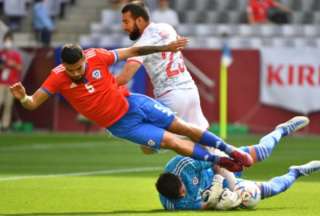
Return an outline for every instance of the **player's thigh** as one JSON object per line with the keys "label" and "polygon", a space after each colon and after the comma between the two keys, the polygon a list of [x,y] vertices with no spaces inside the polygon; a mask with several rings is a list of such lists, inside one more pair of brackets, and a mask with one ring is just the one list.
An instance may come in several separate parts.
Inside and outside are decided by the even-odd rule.
{"label": "player's thigh", "polygon": [[209,124],[202,111],[198,89],[194,88],[195,89],[190,89],[188,94],[190,95],[189,98],[190,102],[189,109],[185,110],[188,111],[185,113],[186,119],[186,121],[197,125],[203,129],[207,129],[209,126]]}
{"label": "player's thigh", "polygon": [[109,128],[108,130],[115,136],[121,138],[131,141],[137,144],[149,146],[151,148],[156,149],[160,149],[160,146],[162,142],[164,133],[166,131],[162,128],[160,128],[148,123],[141,123],[132,128],[128,128],[125,130],[113,130],[113,128]]}
{"label": "player's thigh", "polygon": [[183,139],[168,131],[165,131],[163,135],[162,143],[161,144],[161,148],[167,149],[171,149],[178,153],[183,155],[188,156],[193,152],[194,144],[193,142],[189,140]]}
{"label": "player's thigh", "polygon": [[163,105],[157,101],[148,97],[140,95],[139,99],[144,101],[140,107],[140,109],[144,117],[143,121],[147,123],[149,123],[157,127],[166,129],[167,128],[171,125],[175,117],[174,113],[167,107]]}
{"label": "player's thigh", "polygon": [[198,91],[196,88],[192,88],[194,89],[177,89],[173,90],[158,98],[156,99],[159,101],[163,104],[168,107],[173,111],[175,112],[176,116],[180,117],[181,118],[187,122],[195,124],[204,129],[207,129],[209,125],[207,121],[202,112]]}
{"label": "player's thigh", "polygon": [[187,92],[186,92],[183,94],[182,90],[177,89],[169,91],[168,92],[161,96],[155,99],[158,101],[171,109],[176,115],[185,120],[184,118],[184,114],[188,111],[186,111],[187,108],[190,104],[189,96]]}
{"label": "player's thigh", "polygon": [[189,123],[185,122],[185,121],[178,117],[176,117],[170,126],[167,130],[175,134],[176,134],[188,137],[189,138],[195,142],[198,142],[201,138],[203,134],[204,130],[199,127],[196,125]]}

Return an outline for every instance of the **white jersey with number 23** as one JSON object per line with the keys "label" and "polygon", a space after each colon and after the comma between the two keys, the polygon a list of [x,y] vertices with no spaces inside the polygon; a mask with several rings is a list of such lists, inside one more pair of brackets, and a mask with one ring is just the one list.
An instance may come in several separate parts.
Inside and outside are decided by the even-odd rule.
{"label": "white jersey with number 23", "polygon": [[[143,64],[151,80],[154,90],[154,96],[161,102],[173,110],[181,118],[188,122],[196,124],[204,129],[208,127],[208,123],[203,114],[201,108],[198,90],[193,80],[184,63],[182,53],[180,52],[164,52],[131,58],[127,61],[135,61]],[[145,29],[141,36],[133,46],[160,45],[164,45],[176,40],[178,36],[175,30],[171,25],[164,23],[150,23]]]}

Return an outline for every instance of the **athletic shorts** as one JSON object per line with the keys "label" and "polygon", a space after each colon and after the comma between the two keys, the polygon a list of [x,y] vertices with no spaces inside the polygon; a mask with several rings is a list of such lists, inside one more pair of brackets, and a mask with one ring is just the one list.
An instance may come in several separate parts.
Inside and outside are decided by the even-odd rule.
{"label": "athletic shorts", "polygon": [[151,98],[144,95],[138,94],[131,94],[127,99],[129,103],[129,110],[121,119],[111,126],[107,128],[114,136],[132,141],[132,142],[148,146],[154,149],[160,149],[160,145],[162,141],[164,132],[171,124],[175,117],[173,112],[168,108],[164,106],[155,100]]}
{"label": "athletic shorts", "polygon": [[175,112],[176,116],[180,117],[185,121],[196,125],[204,130],[208,129],[209,124],[204,115],[201,108],[200,101],[199,93],[197,88],[183,89],[174,89],[166,93],[155,99],[166,106]]}

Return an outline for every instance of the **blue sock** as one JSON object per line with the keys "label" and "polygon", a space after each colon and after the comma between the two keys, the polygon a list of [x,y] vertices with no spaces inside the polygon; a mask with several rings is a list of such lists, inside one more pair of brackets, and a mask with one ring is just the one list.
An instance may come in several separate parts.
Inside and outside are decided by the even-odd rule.
{"label": "blue sock", "polygon": [[274,130],[274,131],[264,136],[264,137],[260,139],[259,144],[253,145],[254,149],[255,149],[258,161],[262,161],[269,157],[272,153],[274,148],[276,147],[280,140],[282,136],[282,130]]}
{"label": "blue sock", "polygon": [[300,176],[298,171],[296,170],[290,170],[288,173],[282,176],[276,177],[272,179],[267,182],[262,182],[261,185],[260,190],[261,188],[261,198],[263,199],[274,196],[287,190],[296,180],[299,176]]}
{"label": "blue sock", "polygon": [[200,144],[207,146],[213,147],[218,149],[228,154],[228,155],[236,148],[231,145],[227,144],[219,137],[208,131],[205,131],[202,136],[200,140],[199,141]]}
{"label": "blue sock", "polygon": [[210,152],[199,144],[196,143],[194,147],[193,152],[191,157],[197,160],[208,161],[210,161],[214,163],[218,161],[219,159],[219,157],[210,153]]}

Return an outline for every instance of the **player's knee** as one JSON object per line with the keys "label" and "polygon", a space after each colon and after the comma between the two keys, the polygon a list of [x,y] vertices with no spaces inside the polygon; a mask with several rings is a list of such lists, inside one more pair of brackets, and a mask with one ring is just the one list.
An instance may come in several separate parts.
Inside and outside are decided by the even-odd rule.
{"label": "player's knee", "polygon": [[163,139],[161,143],[161,148],[170,149],[177,149],[179,145],[179,140],[173,135],[169,133],[165,133]]}
{"label": "player's knee", "polygon": [[196,142],[200,139],[204,131],[200,128],[195,125],[194,125],[183,120],[177,117],[176,117],[169,130],[174,133],[185,136]]}

